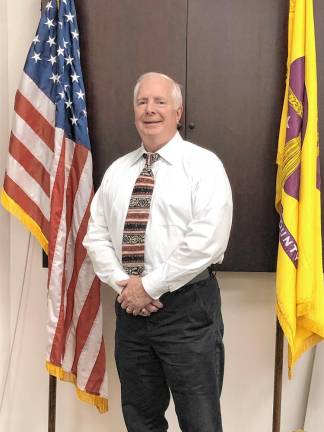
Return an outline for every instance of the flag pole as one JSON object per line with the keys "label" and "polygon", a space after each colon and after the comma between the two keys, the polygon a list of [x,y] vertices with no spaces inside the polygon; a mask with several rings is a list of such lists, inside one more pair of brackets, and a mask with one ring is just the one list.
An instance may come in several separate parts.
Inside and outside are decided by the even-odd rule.
{"label": "flag pole", "polygon": [[284,341],[282,329],[277,318],[276,325],[276,344],[275,357],[274,380],[274,387],[273,410],[273,415],[272,432],[280,432],[281,409],[282,389],[282,381],[283,359],[283,341]]}
{"label": "flag pole", "polygon": [[[48,432],[55,432],[56,410],[56,396],[57,378],[53,376],[49,375],[49,384],[48,407]],[[48,257],[44,251],[43,252],[43,268],[48,268]],[[41,0],[41,13],[43,12],[45,5],[45,0]],[[57,0],[57,4],[59,7],[59,0]]]}
{"label": "flag pole", "polygon": [[53,376],[49,375],[49,394],[48,415],[48,432],[55,432],[56,411],[56,392],[57,378]]}
{"label": "flag pole", "polygon": [[[49,375],[49,387],[48,408],[48,432],[55,432],[56,410],[56,395],[57,379],[55,376]],[[44,251],[43,252],[43,260],[42,267],[44,268],[48,268],[48,257]]]}

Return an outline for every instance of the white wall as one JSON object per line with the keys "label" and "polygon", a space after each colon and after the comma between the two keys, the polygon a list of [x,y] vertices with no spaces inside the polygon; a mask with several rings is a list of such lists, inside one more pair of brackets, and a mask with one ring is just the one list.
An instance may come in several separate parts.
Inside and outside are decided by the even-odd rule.
{"label": "white wall", "polygon": [[[27,250],[29,243],[29,235],[23,227],[14,219],[9,217],[1,207],[1,217],[6,217],[9,222],[1,225],[1,257],[0,266],[6,268],[8,273],[7,280],[3,280],[1,272],[1,306],[5,310],[0,318],[6,319],[4,326],[8,340],[13,348],[8,380],[4,395],[4,403],[0,416],[0,431],[33,430],[32,424],[37,424],[46,426],[46,419],[29,414],[35,412],[35,406],[31,402],[37,402],[37,406],[45,413],[47,409],[46,398],[46,380],[44,389],[41,385],[43,377],[33,373],[35,367],[44,374],[43,358],[44,354],[46,305],[46,273],[40,271],[40,261],[36,261],[34,253],[40,252],[35,249],[34,240],[30,244],[29,256],[27,258]],[[0,30],[6,34],[0,40],[6,47],[1,52],[1,70],[7,70],[6,80],[1,80],[1,94],[7,94],[6,100],[1,99],[1,121],[5,118],[6,124],[1,124],[1,168],[6,162],[7,149],[15,92],[17,88],[28,48],[38,21],[39,1],[5,1],[1,0],[1,11],[4,22]],[[34,401],[30,396],[30,392],[34,389],[39,393],[39,401],[36,395]],[[15,341],[13,346],[16,323],[18,324]],[[17,323],[17,317],[20,309],[20,319]],[[7,372],[6,362],[4,362],[5,373]],[[1,396],[4,390],[1,385]],[[4,301],[2,291],[5,296]]]}
{"label": "white wall", "polygon": [[[276,320],[274,311],[275,297],[275,275],[268,273],[221,273],[218,277],[221,288],[223,304],[223,316],[225,323],[225,329],[226,365],[222,400],[224,432],[271,432],[272,426],[273,381],[274,369]],[[309,354],[304,356],[302,360],[298,363],[295,372],[295,380],[289,381],[287,377],[287,354],[285,348],[284,363],[281,432],[290,432],[303,427],[310,376],[310,367]]]}
{"label": "white wall", "polygon": [[324,412],[323,408],[324,392],[324,376],[323,372],[324,358],[324,344],[322,343],[315,348],[316,353],[313,372],[312,377],[309,397],[307,407],[307,412],[305,422],[305,430],[311,432],[322,432],[324,428]]}
{"label": "white wall", "polygon": [[[23,431],[42,432],[46,430],[47,420],[48,378],[44,365],[46,338],[46,270],[41,268],[41,250],[33,239],[29,242],[29,235],[19,223],[12,219],[0,208],[0,236],[1,240],[0,259],[1,282],[0,323],[0,341],[1,347],[0,376],[1,394],[3,390],[3,381],[9,349],[9,339],[12,344],[21,292],[22,299],[10,371],[10,379],[6,387],[5,400],[0,416],[0,431],[13,432]],[[224,427],[224,432],[270,432],[272,419],[273,375],[275,336],[275,320],[274,305],[275,297],[274,274],[224,273],[219,275],[223,301],[223,312],[225,324],[226,366],[222,403]],[[0,46],[2,54],[0,58],[0,93],[1,105],[0,128],[0,168],[2,177],[10,121],[15,93],[30,42],[34,35],[39,17],[40,0],[0,0]],[[113,357],[114,315],[113,305],[114,293],[107,287],[103,288],[103,298],[105,317],[105,333],[110,391],[109,414],[99,415],[95,409],[76,400],[73,385],[65,383],[58,383],[57,402],[57,432],[83,432],[93,430],[97,432],[122,432],[126,430],[123,424],[120,406],[120,390]],[[305,414],[306,396],[304,389],[308,387],[311,362],[306,355],[296,368],[296,378],[288,384],[286,369],[284,380],[282,423],[282,432],[290,432],[302,426]],[[168,412],[170,431],[179,432],[172,404]],[[21,289],[25,272],[25,284]]]}
{"label": "white wall", "polygon": [[[10,222],[8,214],[0,207],[0,239],[6,247],[0,247],[0,299],[0,345],[1,349],[0,364],[0,405],[1,403],[2,394],[1,390],[4,386],[6,372],[9,352],[9,329],[10,317],[8,308],[9,302],[9,258],[10,238],[9,234]],[[9,130],[8,119],[8,91],[7,87],[8,79],[8,49],[7,26],[7,4],[6,0],[0,0],[0,50],[1,54],[0,71],[0,153],[0,184],[2,184],[6,160],[3,156],[7,150],[8,134]]]}

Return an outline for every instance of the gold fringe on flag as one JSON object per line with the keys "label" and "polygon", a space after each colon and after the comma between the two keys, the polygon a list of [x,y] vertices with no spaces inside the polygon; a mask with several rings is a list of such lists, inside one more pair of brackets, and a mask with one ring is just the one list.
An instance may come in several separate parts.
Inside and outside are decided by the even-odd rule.
{"label": "gold fringe on flag", "polygon": [[4,208],[19,220],[35,237],[46,254],[48,253],[48,242],[45,236],[40,227],[21,207],[9,196],[7,194],[3,189],[0,196],[0,200]]}
{"label": "gold fringe on flag", "polygon": [[77,397],[82,401],[94,406],[98,409],[100,413],[104,413],[108,411],[108,400],[98,395],[91,394],[77,387],[76,381],[76,377],[73,373],[64,371],[62,367],[53,364],[49,362],[46,362],[46,368],[49,374],[63,381],[75,384],[76,388]]}

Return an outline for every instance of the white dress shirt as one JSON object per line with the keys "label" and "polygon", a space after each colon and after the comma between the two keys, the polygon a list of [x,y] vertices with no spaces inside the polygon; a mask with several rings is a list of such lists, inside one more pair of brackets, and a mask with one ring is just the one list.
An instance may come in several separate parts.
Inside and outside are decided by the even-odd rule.
{"label": "white dress shirt", "polygon": [[[155,182],[151,203],[150,214],[145,236],[145,251],[144,264],[145,268],[142,278],[143,287],[151,297],[156,299],[166,292],[175,290],[184,285],[213,263],[221,263],[228,243],[232,220],[232,197],[230,185],[222,163],[214,153],[182,139],[178,132],[174,137],[158,151],[160,157],[152,166]],[[145,150],[143,146],[136,150],[118,159],[107,169],[101,184],[92,201],[88,230],[83,242],[93,263],[94,269],[99,278],[120,293],[121,289],[115,282],[129,278],[122,266],[122,240],[124,224],[134,184],[145,163],[143,156]]]}

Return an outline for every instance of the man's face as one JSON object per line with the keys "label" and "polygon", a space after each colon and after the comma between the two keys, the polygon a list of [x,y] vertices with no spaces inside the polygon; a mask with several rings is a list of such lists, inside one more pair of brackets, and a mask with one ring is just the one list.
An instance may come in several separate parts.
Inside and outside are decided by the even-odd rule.
{"label": "man's face", "polygon": [[176,109],[171,93],[172,89],[172,83],[168,80],[162,77],[156,76],[149,76],[142,81],[140,85],[137,97],[134,104],[135,120],[135,124],[144,144],[148,144],[153,143],[156,148],[154,151],[168,142],[174,135],[177,129],[177,124],[180,119],[182,111],[182,107]]}

